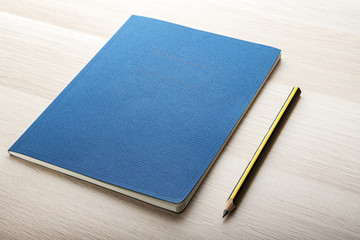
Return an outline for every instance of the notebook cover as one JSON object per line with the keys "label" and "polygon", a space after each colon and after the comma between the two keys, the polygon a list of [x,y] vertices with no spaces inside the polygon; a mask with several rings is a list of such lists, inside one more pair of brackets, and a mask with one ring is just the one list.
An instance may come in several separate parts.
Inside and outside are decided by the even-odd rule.
{"label": "notebook cover", "polygon": [[279,49],[222,36],[154,19],[136,16],[131,16],[128,20],[17,141],[9,150],[26,155],[104,182],[173,203],[180,203],[187,197],[221,148],[230,133],[260,88],[277,59],[280,53]]}

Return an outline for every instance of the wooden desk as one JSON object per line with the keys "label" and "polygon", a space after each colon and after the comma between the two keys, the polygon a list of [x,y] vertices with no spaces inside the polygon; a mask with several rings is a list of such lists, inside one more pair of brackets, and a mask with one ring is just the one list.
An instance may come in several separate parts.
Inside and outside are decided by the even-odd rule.
{"label": "wooden desk", "polygon": [[[112,1],[94,0],[90,1],[4,0],[0,4],[0,216],[0,239],[7,239],[241,239],[275,238],[280,239],[360,239],[360,233],[360,2],[355,0],[298,2],[281,1],[275,4],[265,0],[256,2],[211,0],[197,1]],[[282,60],[260,94],[185,212],[177,215],[93,185],[8,156],[7,150],[126,20],[132,14],[152,17],[211,32],[277,47],[283,50]],[[303,94],[239,207],[228,219],[221,219],[224,203],[257,147],[290,90],[296,84],[302,88]]]}

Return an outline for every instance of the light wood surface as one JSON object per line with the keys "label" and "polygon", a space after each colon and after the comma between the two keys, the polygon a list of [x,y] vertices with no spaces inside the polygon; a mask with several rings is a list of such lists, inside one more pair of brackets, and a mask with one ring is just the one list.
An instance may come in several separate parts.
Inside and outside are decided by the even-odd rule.
{"label": "light wood surface", "polygon": [[[360,239],[360,9],[360,2],[353,0],[329,1],[256,1],[236,0],[172,1],[160,0],[150,1],[56,0],[1,0],[0,6],[0,239],[269,239]],[[175,214],[93,185],[9,156],[7,150],[128,18],[132,14],[152,17],[232,37],[274,46],[283,50],[282,60],[279,64],[186,210],[180,214]],[[226,200],[294,84],[302,88],[302,96],[276,141],[238,208],[225,221],[220,217]]]}

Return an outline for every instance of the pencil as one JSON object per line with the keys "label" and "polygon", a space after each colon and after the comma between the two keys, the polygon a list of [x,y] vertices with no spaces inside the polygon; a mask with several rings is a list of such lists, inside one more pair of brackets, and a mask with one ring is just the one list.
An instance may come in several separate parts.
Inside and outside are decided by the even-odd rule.
{"label": "pencil", "polygon": [[285,121],[291,110],[294,106],[301,93],[300,87],[294,87],[274,120],[267,133],[260,144],[251,160],[248,164],[246,168],[235,187],[226,202],[223,214],[223,218],[235,208],[239,202],[240,198],[240,193],[243,188],[248,184],[250,180],[253,176],[254,170],[258,165],[258,161],[257,160],[264,156],[264,152],[269,148],[270,144],[274,138],[281,128]]}

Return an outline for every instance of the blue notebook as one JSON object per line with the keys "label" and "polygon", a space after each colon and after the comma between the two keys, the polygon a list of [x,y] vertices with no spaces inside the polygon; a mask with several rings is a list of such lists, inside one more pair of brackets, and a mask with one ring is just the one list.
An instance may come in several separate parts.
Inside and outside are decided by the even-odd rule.
{"label": "blue notebook", "polygon": [[10,154],[127,195],[132,197],[175,212],[181,212],[187,205],[229,138],[280,58],[280,50],[275,48],[218,35],[154,19],[132,15],[128,20],[14,144],[9,150]]}

